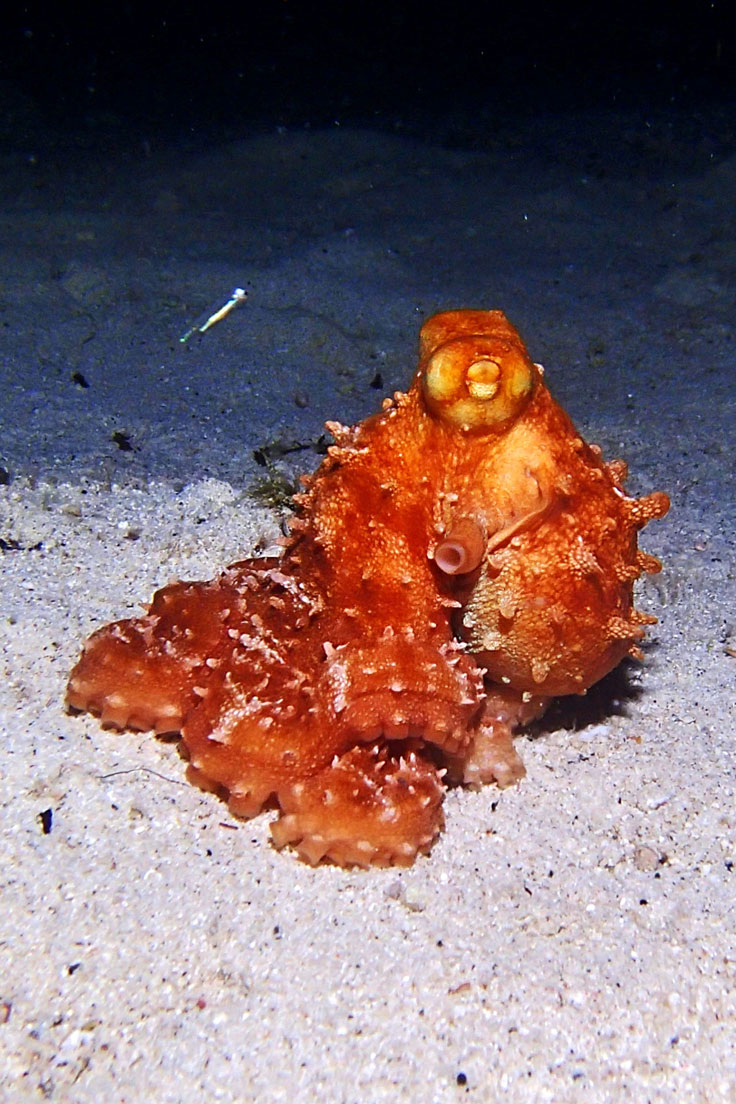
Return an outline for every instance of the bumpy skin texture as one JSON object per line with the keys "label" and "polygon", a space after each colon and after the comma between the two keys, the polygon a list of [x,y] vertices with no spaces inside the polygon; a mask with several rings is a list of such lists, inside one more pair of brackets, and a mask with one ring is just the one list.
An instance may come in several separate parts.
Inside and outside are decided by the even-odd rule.
{"label": "bumpy skin texture", "polygon": [[441,828],[445,782],[511,784],[524,774],[511,739],[517,728],[541,714],[552,696],[583,692],[628,655],[638,656],[644,625],[656,619],[633,610],[633,582],[644,571],[659,571],[660,562],[637,549],[637,531],[669,508],[666,494],[631,499],[623,493],[624,462],[603,463],[599,448],[586,444],[544,385],[542,369],[531,362],[518,334],[500,311],[458,311],[436,315],[421,330],[420,365],[408,392],[384,401],[382,412],[351,428],[327,423],[336,443],[297,499],[297,513],[281,557],[235,563],[212,583],[175,583],[157,592],[145,616],[108,625],[92,635],[69,679],[68,706],[97,713],[104,725],[181,733],[192,781],[222,794],[237,815],[254,816],[270,800],[281,809],[271,831],[277,847],[292,844],[309,863],[326,858],[340,864],[408,864],[429,848]]}

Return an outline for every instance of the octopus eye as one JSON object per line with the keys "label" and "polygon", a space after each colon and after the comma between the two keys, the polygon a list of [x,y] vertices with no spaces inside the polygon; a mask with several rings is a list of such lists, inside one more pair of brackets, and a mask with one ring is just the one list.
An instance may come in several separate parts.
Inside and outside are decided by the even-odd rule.
{"label": "octopus eye", "polygon": [[456,311],[435,316],[423,328],[421,338],[421,354],[423,361],[421,373],[423,395],[429,410],[443,421],[462,429],[497,429],[505,426],[520,414],[532,391],[536,377],[536,371],[517,332],[500,312]]}
{"label": "octopus eye", "polygon": [[492,359],[480,359],[469,366],[466,376],[468,391],[472,398],[482,401],[487,401],[495,397],[499,390],[502,371],[500,364]]}

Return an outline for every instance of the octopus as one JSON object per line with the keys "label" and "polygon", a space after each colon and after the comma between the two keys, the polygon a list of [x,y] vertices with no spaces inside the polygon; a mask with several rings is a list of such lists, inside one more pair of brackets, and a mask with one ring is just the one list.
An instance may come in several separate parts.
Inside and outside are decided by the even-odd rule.
{"label": "octopus", "polygon": [[638,549],[637,532],[670,507],[666,493],[627,497],[623,460],[604,461],[599,447],[586,442],[546,387],[543,368],[532,361],[517,331],[499,310],[452,310],[432,316],[421,328],[418,368],[409,389],[384,400],[381,411],[353,427],[326,422],[334,442],[316,473],[305,477],[280,555],[237,561],[210,582],[175,582],[157,591],[144,615],[106,625],[91,635],[69,679],[66,701],[71,711],[90,711],[107,727],[179,735],[190,781],[225,798],[233,815],[250,819],[266,807],[279,810],[270,830],[276,848],[291,846],[311,865],[325,859],[341,866],[408,865],[432,846],[443,826],[443,800],[448,785],[513,784],[525,774],[513,739],[558,696],[582,694],[628,656],[641,659],[644,627],[657,619],[633,606],[633,584],[642,573],[660,571],[660,560]]}

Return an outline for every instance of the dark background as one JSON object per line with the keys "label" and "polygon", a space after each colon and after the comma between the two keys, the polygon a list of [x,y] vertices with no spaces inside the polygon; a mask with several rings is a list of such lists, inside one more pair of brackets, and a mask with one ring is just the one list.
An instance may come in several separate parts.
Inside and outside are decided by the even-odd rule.
{"label": "dark background", "polygon": [[732,98],[736,71],[736,6],[732,0],[673,0],[669,3],[533,3],[526,0],[504,4],[320,2],[316,0],[273,0],[222,4],[149,3],[78,5],[9,4],[1,17],[0,72],[4,139],[17,140],[34,117],[58,128],[85,128],[89,134],[124,132],[129,126],[171,133],[196,132],[204,141],[233,126],[356,124],[428,133],[439,118],[460,143],[471,140],[473,117],[586,107],[629,107],[633,104],[686,109],[705,100]]}

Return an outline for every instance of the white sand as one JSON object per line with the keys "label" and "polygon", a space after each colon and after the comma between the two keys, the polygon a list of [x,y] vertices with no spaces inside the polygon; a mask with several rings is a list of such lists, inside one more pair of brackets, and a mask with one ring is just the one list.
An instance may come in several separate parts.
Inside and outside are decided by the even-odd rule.
{"label": "white sand", "polygon": [[[454,152],[370,133],[278,134],[196,156],[169,151],[71,179],[46,168],[47,189],[37,193],[23,176],[1,210],[7,335],[4,458],[11,482],[0,488],[3,588],[0,779],[3,870],[0,921],[0,1097],[7,1101],[238,1102],[661,1101],[736,1100],[736,821],[734,755],[734,425],[732,193],[736,161],[689,154],[675,122],[583,117],[550,121],[550,150],[541,156],[538,131],[497,137],[484,152]],[[376,408],[382,394],[410,379],[419,320],[436,309],[461,305],[505,308],[585,434],[631,462],[633,490],[668,489],[674,502],[669,518],[647,528],[642,546],[665,559],[665,573],[641,586],[639,605],[659,615],[643,665],[609,679],[598,695],[554,710],[536,738],[519,741],[529,775],[515,790],[449,793],[446,830],[431,854],[406,872],[312,869],[268,844],[268,816],[237,823],[219,801],[188,786],[175,748],[150,736],[104,732],[92,718],[67,717],[61,702],[68,671],[90,629],[134,609],[173,577],[204,578],[278,534],[278,518],[243,494],[258,469],[250,450],[279,436],[310,440],[327,417],[349,421]],[[185,350],[176,340],[200,311],[215,309],[237,285],[249,286],[250,302]],[[317,462],[307,450],[283,461],[297,469]],[[118,449],[113,432],[129,434],[133,452]]]}

